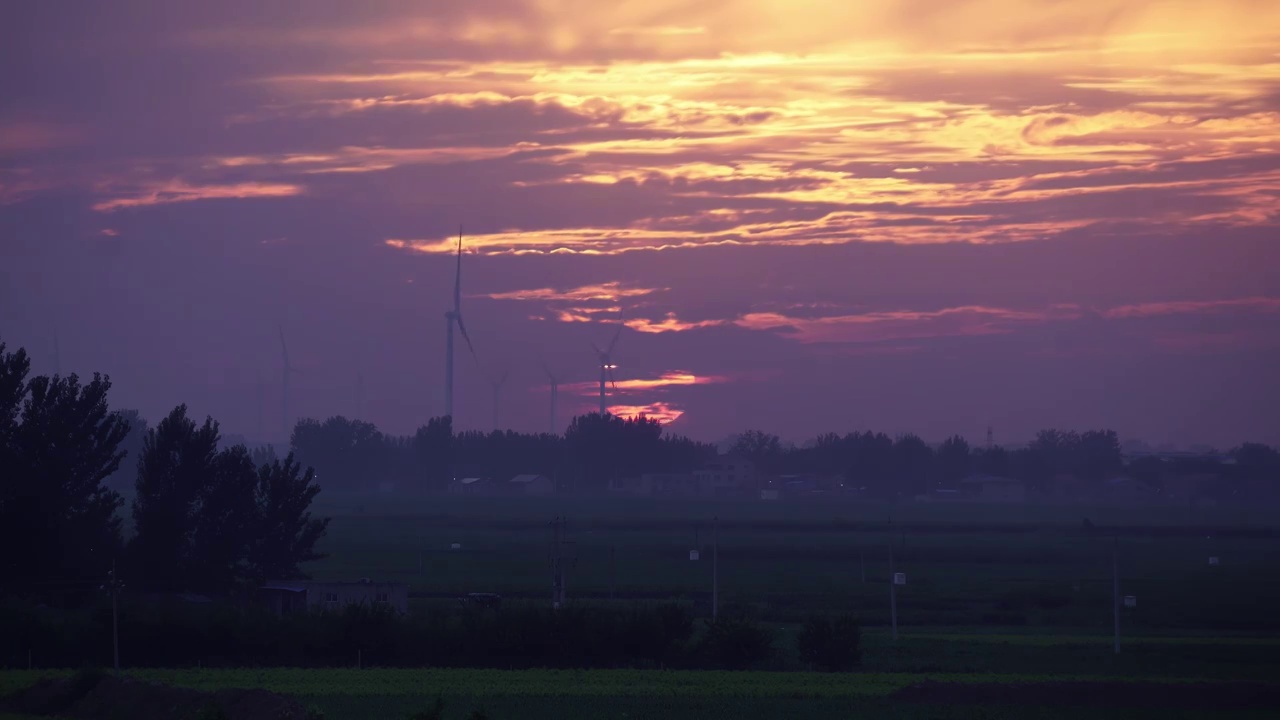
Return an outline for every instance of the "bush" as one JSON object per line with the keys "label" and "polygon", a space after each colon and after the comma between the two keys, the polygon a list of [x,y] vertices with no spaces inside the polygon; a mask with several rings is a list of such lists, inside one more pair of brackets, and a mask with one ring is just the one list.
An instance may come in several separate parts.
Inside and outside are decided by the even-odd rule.
{"label": "bush", "polygon": [[731,670],[745,670],[764,664],[772,657],[774,649],[772,644],[773,640],[770,632],[744,617],[722,617],[716,621],[708,623],[701,645],[701,654],[705,660],[718,667]]}
{"label": "bush", "polygon": [[442,720],[445,704],[441,697],[437,697],[432,707],[417,713],[412,714],[408,720]]}
{"label": "bush", "polygon": [[861,659],[860,636],[860,625],[857,619],[849,615],[842,615],[832,620],[826,617],[814,616],[807,619],[797,638],[797,645],[800,657],[805,662],[825,671],[838,671],[849,670],[857,666]]}

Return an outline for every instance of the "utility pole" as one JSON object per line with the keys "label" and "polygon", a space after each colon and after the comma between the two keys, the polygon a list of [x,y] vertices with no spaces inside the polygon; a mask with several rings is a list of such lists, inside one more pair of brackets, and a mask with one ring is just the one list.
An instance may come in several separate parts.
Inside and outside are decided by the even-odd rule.
{"label": "utility pole", "polygon": [[712,617],[713,623],[716,622],[718,615],[718,516],[713,519],[713,531],[712,586]]}
{"label": "utility pole", "polygon": [[898,634],[896,608],[896,576],[893,553],[892,533],[889,537],[889,568],[890,602],[892,633],[892,638],[895,642],[898,638]]}
{"label": "utility pole", "polygon": [[120,668],[118,648],[118,592],[124,586],[119,581],[116,571],[116,564],[113,559],[112,568],[109,574],[110,580],[107,586],[111,592],[112,602],[112,628],[113,650],[113,667],[116,674],[119,674]]}
{"label": "utility pole", "polygon": [[552,609],[558,609],[561,603],[563,586],[561,548],[561,519],[557,516],[552,522],[552,542],[551,557],[553,586],[552,591]]}
{"label": "utility pole", "polygon": [[1121,651],[1120,636],[1120,611],[1121,607],[1120,582],[1118,571],[1118,535],[1113,537],[1113,605],[1114,627],[1114,653],[1118,655]]}

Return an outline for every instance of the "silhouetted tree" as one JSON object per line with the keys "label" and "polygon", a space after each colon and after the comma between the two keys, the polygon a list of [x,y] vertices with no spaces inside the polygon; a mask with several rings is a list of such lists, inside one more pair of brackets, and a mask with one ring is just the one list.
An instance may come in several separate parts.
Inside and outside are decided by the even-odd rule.
{"label": "silhouetted tree", "polygon": [[325,557],[314,549],[325,532],[330,519],[313,519],[308,507],[321,489],[314,481],[314,471],[309,468],[304,472],[291,453],[284,461],[275,461],[258,467],[255,493],[254,532],[248,544],[247,563],[250,575],[254,580],[288,579],[300,576],[299,564]]}
{"label": "silhouetted tree", "polygon": [[889,498],[895,494],[895,480],[900,474],[895,468],[894,441],[885,434],[867,432],[860,435],[850,435],[846,440],[850,447],[850,469],[848,475],[849,485],[856,489],[864,488],[870,497]]}
{"label": "silhouetted tree", "polygon": [[414,485],[424,490],[433,491],[443,491],[452,477],[454,460],[452,418],[445,416],[430,419],[426,425],[418,428],[412,439],[412,451],[419,475]]}
{"label": "silhouetted tree", "polygon": [[973,463],[968,442],[961,436],[955,435],[943,442],[936,452],[936,458],[939,482],[948,487],[954,487],[964,477],[972,471]]}
{"label": "silhouetted tree", "polygon": [[975,452],[972,459],[973,468],[976,472],[999,477],[1007,477],[1011,474],[1010,454],[1003,448],[999,446],[994,446],[987,448],[982,448]]}
{"label": "silhouetted tree", "polygon": [[782,463],[784,451],[779,437],[759,430],[749,430],[738,435],[730,448],[730,452],[750,459],[755,465],[758,471],[769,473],[777,473]]}
{"label": "silhouetted tree", "polygon": [[127,426],[127,433],[119,448],[123,455],[122,460],[116,472],[107,480],[107,484],[114,489],[121,489],[132,484],[136,476],[136,468],[148,430],[147,420],[143,418],[137,409],[117,410],[117,414]]}
{"label": "silhouetted tree", "polygon": [[132,573],[143,586],[159,590],[180,590],[202,585],[193,574],[198,563],[193,556],[192,540],[202,497],[215,481],[219,430],[212,418],[206,418],[201,427],[188,418],[186,405],[179,405],[148,434],[139,462],[133,513],[136,534],[130,547],[133,564]]}
{"label": "silhouetted tree", "polygon": [[30,364],[23,350],[8,355],[0,343],[0,476],[0,547],[6,548],[6,581],[17,583],[98,580],[116,555],[120,540],[120,524],[114,513],[121,502],[119,495],[101,484],[118,468],[122,455],[118,448],[127,431],[121,419],[109,411],[106,399],[111,381],[97,374],[83,387],[76,375],[26,379]]}
{"label": "silhouetted tree", "polygon": [[187,575],[190,579],[185,589],[215,592],[234,587],[247,573],[247,557],[259,524],[255,509],[255,490],[258,483],[258,471],[247,449],[241,444],[220,451],[214,458],[211,482],[202,488],[194,515]]}
{"label": "silhouetted tree", "polygon": [[291,439],[291,447],[302,464],[314,468],[325,485],[333,487],[372,489],[385,479],[386,459],[383,434],[371,423],[334,416],[321,423],[312,419],[301,419],[295,427]]}
{"label": "silhouetted tree", "polygon": [[926,492],[931,485],[934,472],[933,451],[921,438],[913,434],[907,434],[898,438],[893,445],[896,475],[896,494],[912,496]]}

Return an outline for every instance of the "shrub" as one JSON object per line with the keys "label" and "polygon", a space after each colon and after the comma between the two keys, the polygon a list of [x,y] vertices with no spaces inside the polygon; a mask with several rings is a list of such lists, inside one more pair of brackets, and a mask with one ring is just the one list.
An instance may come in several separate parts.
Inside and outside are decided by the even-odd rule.
{"label": "shrub", "polygon": [[702,640],[701,648],[704,658],[716,666],[732,670],[743,670],[758,666],[769,660],[773,653],[772,635],[765,629],[743,617],[723,618],[708,624]]}
{"label": "shrub", "polygon": [[852,669],[860,663],[860,625],[857,619],[849,615],[842,615],[832,620],[826,617],[814,616],[807,619],[797,638],[797,645],[800,657],[803,661],[826,671],[839,671]]}

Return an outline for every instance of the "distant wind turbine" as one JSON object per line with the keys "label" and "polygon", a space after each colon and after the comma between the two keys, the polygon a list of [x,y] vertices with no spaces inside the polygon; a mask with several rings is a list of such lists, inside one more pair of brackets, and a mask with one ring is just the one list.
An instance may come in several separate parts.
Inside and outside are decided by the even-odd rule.
{"label": "distant wind turbine", "polygon": [[261,371],[259,370],[257,380],[257,442],[266,442],[263,420],[264,414],[265,387]]}
{"label": "distant wind turbine", "polygon": [[623,325],[619,320],[618,328],[608,346],[606,350],[602,350],[592,342],[592,346],[597,355],[600,370],[599,383],[599,411],[602,416],[607,410],[606,406],[607,382],[612,383],[615,391],[617,390],[616,382],[613,378],[613,370],[617,367],[612,360],[612,354],[620,335]]}
{"label": "distant wind turbine", "polygon": [[289,408],[289,378],[291,374],[299,374],[298,370],[291,364],[283,332],[283,328],[279,326],[279,334],[282,350],[282,423],[286,442],[289,442],[291,435]]}
{"label": "distant wind turbine", "polygon": [[363,419],[364,376],[360,370],[357,370],[356,378],[355,399],[355,419]]}
{"label": "distant wind turbine", "polygon": [[557,379],[544,362],[543,368],[550,382],[550,423],[549,428],[552,435],[559,434],[557,419],[558,385]]}
{"label": "distant wind turbine", "polygon": [[460,304],[461,292],[460,287],[461,277],[462,230],[460,226],[457,246],[455,284],[453,296],[453,308],[445,313],[446,323],[445,401],[445,416],[452,417],[454,412],[454,328],[456,324],[473,356],[477,357],[475,351],[466,329],[461,312]]}
{"label": "distant wind turbine", "polygon": [[491,381],[494,390],[493,405],[493,422],[495,430],[501,430],[499,419],[499,402],[501,389],[508,377],[509,371],[505,370],[496,379]]}

